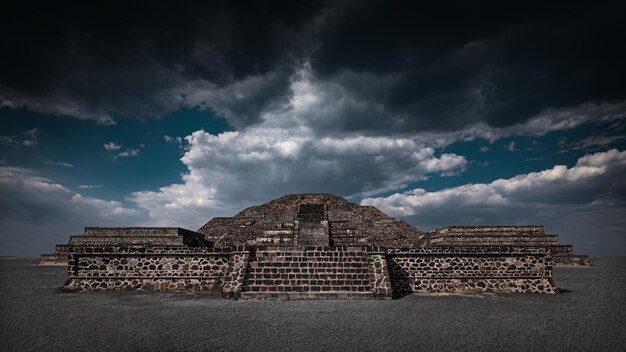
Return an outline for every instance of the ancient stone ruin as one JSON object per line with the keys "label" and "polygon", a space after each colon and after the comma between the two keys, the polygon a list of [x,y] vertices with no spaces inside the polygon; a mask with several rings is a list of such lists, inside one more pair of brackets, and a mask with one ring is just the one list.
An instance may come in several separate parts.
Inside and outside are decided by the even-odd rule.
{"label": "ancient stone ruin", "polygon": [[71,236],[68,245],[57,245],[55,255],[42,255],[42,264],[64,264],[68,266],[68,279],[64,286],[65,290],[145,290],[219,292],[223,298],[284,298],[390,298],[412,293],[476,293],[485,292],[508,293],[558,293],[552,278],[552,264],[587,265],[588,257],[574,255],[571,246],[559,244],[557,235],[546,235],[542,226],[449,227],[425,233],[401,220],[389,217],[374,207],[356,205],[340,197],[328,194],[295,194],[285,196],[262,205],[248,208],[232,217],[215,217],[197,231],[174,228],[105,228],[87,227],[81,236]]}

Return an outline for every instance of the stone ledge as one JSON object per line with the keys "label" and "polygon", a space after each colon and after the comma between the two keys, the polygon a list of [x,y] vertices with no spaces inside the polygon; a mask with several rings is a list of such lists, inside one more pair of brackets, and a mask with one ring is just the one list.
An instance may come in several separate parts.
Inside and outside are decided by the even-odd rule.
{"label": "stone ledge", "polygon": [[81,246],[79,247],[70,247],[69,254],[80,255],[78,256],[101,255],[189,255],[229,255],[233,252],[231,248],[192,247],[176,246],[161,246],[157,247],[143,246]]}
{"label": "stone ledge", "polygon": [[387,248],[387,254],[392,255],[448,255],[452,254],[465,255],[500,255],[502,256],[535,254],[544,255],[549,252],[543,247],[529,247],[507,246],[473,246],[469,247],[461,246],[437,246],[433,247],[418,247],[396,248]]}
{"label": "stone ledge", "polygon": [[196,279],[207,280],[215,280],[222,279],[224,276],[191,276],[187,275],[183,276],[161,276],[157,275],[151,276],[140,276],[135,276],[70,276],[69,278],[73,280],[111,280],[144,279],[157,280],[155,279],[172,280]]}
{"label": "stone ledge", "polygon": [[561,265],[566,266],[573,265],[590,266],[589,259],[588,255],[571,255],[565,256],[553,255],[552,257],[556,265]]}
{"label": "stone ledge", "polygon": [[372,292],[313,292],[315,293],[307,292],[241,292],[241,299],[277,299],[281,300],[302,299],[373,299],[375,298]]}

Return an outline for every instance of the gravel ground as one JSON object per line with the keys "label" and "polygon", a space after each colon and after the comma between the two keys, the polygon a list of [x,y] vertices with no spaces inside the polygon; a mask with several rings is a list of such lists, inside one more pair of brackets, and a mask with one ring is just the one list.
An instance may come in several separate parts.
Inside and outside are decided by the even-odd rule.
{"label": "gravel ground", "polygon": [[554,273],[556,284],[566,292],[556,295],[537,295],[407,296],[401,299],[388,301],[222,301],[215,295],[128,292],[82,293],[63,293],[60,288],[66,277],[65,267],[40,267],[35,265],[37,258],[0,257],[0,351],[45,351],[106,350],[110,351],[163,350],[323,351],[327,350],[360,351],[376,350],[413,351],[624,351],[626,347],[626,257],[592,258],[593,267],[557,268]]}

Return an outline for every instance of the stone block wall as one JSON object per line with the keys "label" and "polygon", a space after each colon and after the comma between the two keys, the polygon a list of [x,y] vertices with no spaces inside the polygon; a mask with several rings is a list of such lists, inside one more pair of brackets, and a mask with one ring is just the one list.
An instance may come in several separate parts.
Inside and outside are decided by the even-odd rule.
{"label": "stone block wall", "polygon": [[389,249],[387,256],[390,279],[394,293],[398,294],[415,292],[420,293],[464,293],[481,292],[512,293],[518,292],[531,293],[557,293],[557,289],[552,280],[552,270],[553,260],[543,248],[487,247],[440,247],[432,248]]}
{"label": "stone block wall", "polygon": [[84,233],[79,236],[70,236],[69,245],[74,246],[159,246],[163,247],[176,246],[209,246],[212,244],[205,239],[203,235],[194,231],[176,227],[85,227]]}
{"label": "stone block wall", "polygon": [[386,247],[368,247],[368,265],[369,271],[368,271],[371,289],[373,298],[385,299],[392,298],[392,290],[387,261],[386,256]]}
{"label": "stone block wall", "polygon": [[530,293],[557,293],[551,278],[553,259],[543,248],[498,247],[467,247],[393,248],[365,246],[335,247],[258,247],[240,246],[224,249],[201,247],[164,247],[82,246],[69,248],[68,280],[65,284],[65,290],[138,290],[218,292],[226,299],[253,298],[309,299],[332,298],[391,298],[392,294],[421,293],[523,292]]}
{"label": "stone block wall", "polygon": [[520,235],[482,234],[475,234],[473,235],[448,235],[442,236],[438,235],[434,235],[429,239],[429,244],[433,246],[519,246],[536,246],[559,245],[557,236]]}
{"label": "stone block wall", "polygon": [[257,247],[251,256],[248,265],[241,297],[261,299],[272,298],[288,299],[353,298],[366,298],[381,297],[385,294],[390,295],[390,284],[384,278],[386,271],[384,259],[384,253],[377,253],[377,257],[371,259],[367,247]]}
{"label": "stone block wall", "polygon": [[56,245],[55,254],[44,254],[41,256],[40,265],[60,265],[67,264],[68,256],[68,251],[70,247],[134,247],[181,247],[185,246],[194,247],[212,247],[212,243],[201,234],[197,232],[177,227],[85,227],[83,235],[77,236],[70,236],[69,244],[61,245]]}
{"label": "stone block wall", "polygon": [[250,247],[246,246],[237,246],[234,250],[229,262],[222,290],[222,298],[231,299],[239,299],[243,288],[246,272],[248,266],[250,255]]}
{"label": "stone block wall", "polygon": [[487,233],[505,235],[503,236],[516,235],[545,235],[544,227],[540,225],[513,225],[509,226],[450,226],[436,230],[435,232],[446,235],[461,234],[483,234]]}
{"label": "stone block wall", "polygon": [[220,292],[228,266],[231,252],[204,247],[85,247],[70,247],[68,263],[68,279],[64,286],[65,290],[143,290]]}
{"label": "stone block wall", "polygon": [[40,259],[39,265],[48,266],[46,265],[55,266],[67,265],[68,258],[69,252],[69,245],[64,245],[56,244],[55,247],[55,252],[52,254],[41,254]]}
{"label": "stone block wall", "polygon": [[558,236],[552,234],[546,235],[542,226],[454,226],[435,230],[427,235],[423,245],[426,247],[474,247],[485,246],[489,247],[500,246],[522,247],[533,248],[542,248],[554,257],[554,262],[558,264],[575,265],[589,265],[587,256],[574,255],[571,245],[562,245],[559,241]]}

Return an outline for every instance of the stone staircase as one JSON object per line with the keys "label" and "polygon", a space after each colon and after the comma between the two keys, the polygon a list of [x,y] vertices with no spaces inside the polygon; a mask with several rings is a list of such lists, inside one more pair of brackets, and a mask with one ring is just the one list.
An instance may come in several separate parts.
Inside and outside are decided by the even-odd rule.
{"label": "stone staircase", "polygon": [[326,204],[305,204],[300,205],[296,215],[296,219],[298,230],[298,245],[304,247],[329,246],[329,223],[327,219],[326,208]]}
{"label": "stone staircase", "polygon": [[328,247],[290,248],[260,248],[251,254],[246,271],[241,298],[250,298],[261,299],[268,298],[291,299],[322,298],[338,299],[345,298],[373,298],[371,281],[372,277],[371,262],[366,247],[348,247],[332,248]]}

